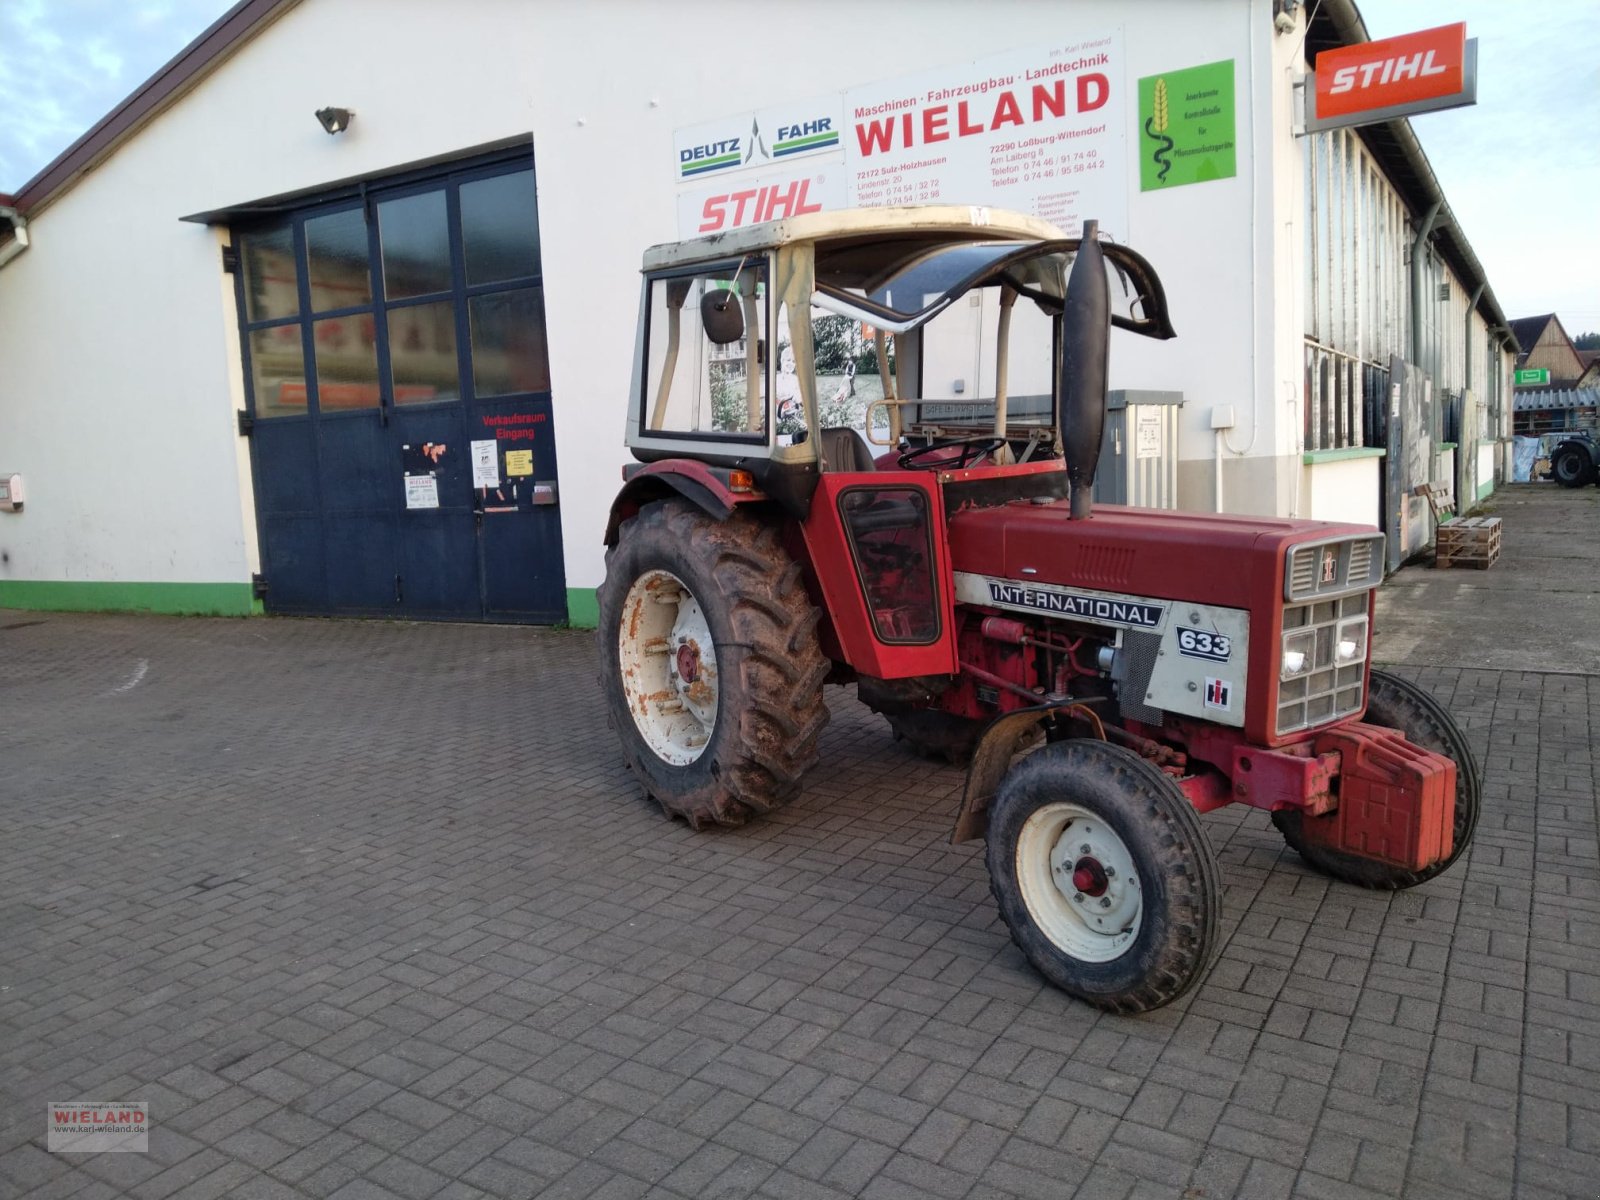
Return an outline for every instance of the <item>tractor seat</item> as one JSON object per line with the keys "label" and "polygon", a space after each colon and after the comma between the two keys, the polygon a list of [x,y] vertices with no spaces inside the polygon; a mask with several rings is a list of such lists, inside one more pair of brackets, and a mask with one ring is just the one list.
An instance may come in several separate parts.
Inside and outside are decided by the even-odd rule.
{"label": "tractor seat", "polygon": [[830,427],[820,430],[820,449],[830,471],[869,472],[876,470],[876,463],[868,446],[854,429],[847,427]]}

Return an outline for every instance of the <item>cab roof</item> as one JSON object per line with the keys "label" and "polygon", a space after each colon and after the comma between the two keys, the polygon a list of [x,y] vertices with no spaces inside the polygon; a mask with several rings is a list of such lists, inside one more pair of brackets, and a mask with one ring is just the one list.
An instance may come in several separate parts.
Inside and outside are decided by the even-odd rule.
{"label": "cab roof", "polygon": [[652,246],[643,253],[643,269],[647,271],[761,252],[794,242],[936,235],[947,235],[953,240],[1056,241],[1065,236],[1057,227],[1041,219],[1001,209],[956,205],[926,205],[916,206],[859,208],[804,214],[730,230],[695,239]]}

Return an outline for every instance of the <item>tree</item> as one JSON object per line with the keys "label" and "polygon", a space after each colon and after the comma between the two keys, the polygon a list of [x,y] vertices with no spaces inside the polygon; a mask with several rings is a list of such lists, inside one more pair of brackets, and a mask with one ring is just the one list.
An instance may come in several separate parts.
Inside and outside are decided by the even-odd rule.
{"label": "tree", "polygon": [[1574,347],[1578,350],[1600,350],[1600,332],[1588,331],[1576,336],[1573,340]]}

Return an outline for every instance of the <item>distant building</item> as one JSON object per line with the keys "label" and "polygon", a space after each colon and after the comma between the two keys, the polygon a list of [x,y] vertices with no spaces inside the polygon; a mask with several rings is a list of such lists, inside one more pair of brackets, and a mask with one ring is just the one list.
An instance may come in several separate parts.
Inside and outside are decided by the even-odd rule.
{"label": "distant building", "polygon": [[1509,323],[1522,350],[1514,365],[1519,372],[1542,369],[1550,371],[1548,380],[1534,386],[1547,386],[1553,388],[1572,388],[1577,386],[1589,367],[1573,344],[1555,313],[1514,319]]}

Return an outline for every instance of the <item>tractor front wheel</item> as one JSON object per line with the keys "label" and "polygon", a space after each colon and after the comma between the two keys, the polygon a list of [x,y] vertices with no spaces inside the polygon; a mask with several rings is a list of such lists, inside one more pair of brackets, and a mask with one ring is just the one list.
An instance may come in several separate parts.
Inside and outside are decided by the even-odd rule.
{"label": "tractor front wheel", "polygon": [[1335,851],[1302,838],[1303,813],[1297,809],[1274,811],[1270,817],[1288,845],[1313,869],[1346,883],[1381,890],[1400,890],[1421,884],[1444,872],[1464,853],[1473,836],[1479,815],[1482,786],[1478,768],[1464,734],[1446,709],[1429,694],[1411,681],[1375,668],[1371,672],[1366,722],[1401,731],[1411,743],[1454,760],[1458,771],[1451,852],[1446,859],[1418,872]]}
{"label": "tractor front wheel", "polygon": [[1174,1001],[1200,980],[1216,944],[1222,887],[1218,865],[1195,811],[1175,783],[1152,764],[1125,749],[1092,739],[1073,739],[1046,746],[1019,762],[1006,776],[989,810],[986,855],[993,893],[1014,941],[1029,961],[1051,984],[1100,1008],[1123,1013],[1147,1011]]}
{"label": "tractor front wheel", "polygon": [[803,773],[815,759],[818,737],[829,716],[821,689],[828,667],[816,639],[818,612],[807,596],[799,567],[782,548],[777,525],[741,513],[721,522],[682,500],[652,502],[622,526],[618,544],[608,552],[606,578],[598,592],[601,686],[627,761],[648,792],[668,813],[681,816],[697,829],[705,824],[740,825],[751,814],[769,811],[797,795]]}

